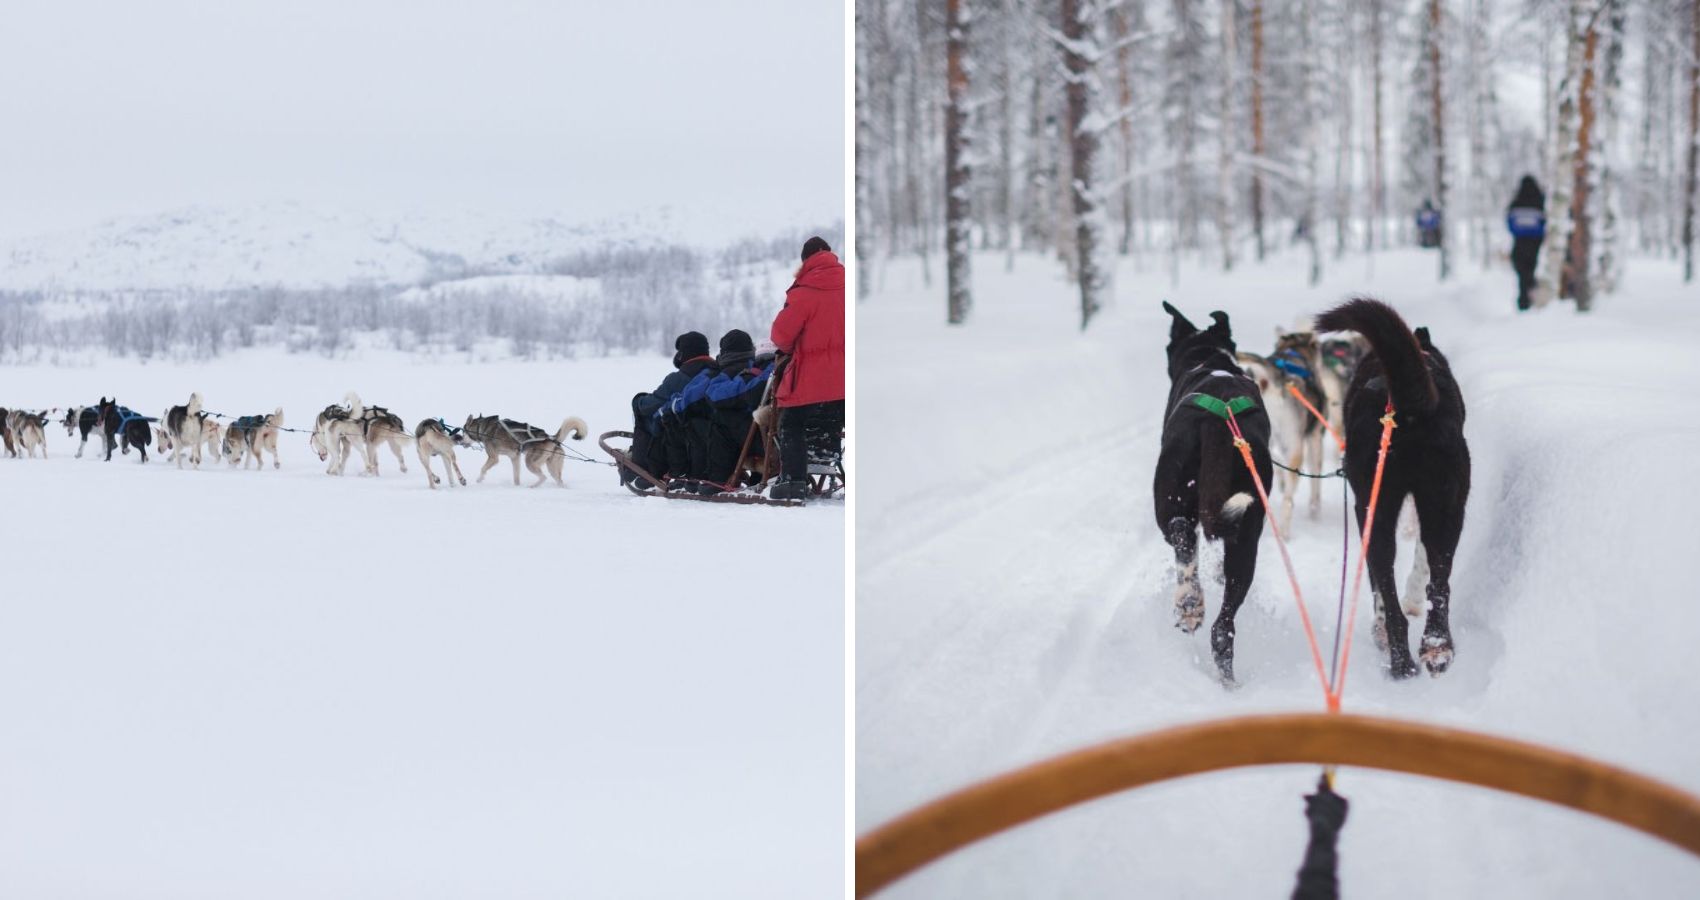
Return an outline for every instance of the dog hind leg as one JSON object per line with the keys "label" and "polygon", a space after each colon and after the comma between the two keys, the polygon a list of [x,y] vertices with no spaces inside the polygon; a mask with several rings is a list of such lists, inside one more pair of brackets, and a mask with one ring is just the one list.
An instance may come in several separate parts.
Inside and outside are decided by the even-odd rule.
{"label": "dog hind leg", "polygon": [[1248,513],[1242,519],[1236,533],[1225,540],[1223,567],[1225,578],[1224,600],[1211,629],[1212,650],[1222,684],[1232,686],[1235,682],[1233,668],[1235,628],[1235,618],[1248,592],[1256,571],[1257,547],[1263,524],[1263,517]]}
{"label": "dog hind leg", "polygon": [[1183,517],[1176,517],[1169,522],[1165,536],[1175,553],[1174,579],[1175,585],[1173,600],[1176,627],[1189,635],[1201,626],[1204,616],[1203,589],[1197,572],[1197,521]]}
{"label": "dog hind leg", "polygon": [[1463,521],[1466,482],[1463,491],[1456,482],[1450,482],[1418,495],[1418,515],[1422,544],[1427,554],[1429,574],[1427,587],[1428,612],[1419,656],[1431,675],[1439,675],[1448,668],[1454,656],[1454,646],[1449,626],[1450,576]]}

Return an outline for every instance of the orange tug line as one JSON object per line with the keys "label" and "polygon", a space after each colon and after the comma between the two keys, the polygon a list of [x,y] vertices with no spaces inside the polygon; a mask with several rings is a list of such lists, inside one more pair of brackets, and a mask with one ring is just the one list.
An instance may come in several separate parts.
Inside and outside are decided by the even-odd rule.
{"label": "orange tug line", "polygon": [[1337,709],[1345,683],[1350,652],[1362,581],[1384,468],[1390,444],[1391,433],[1396,426],[1394,406],[1389,398],[1383,418],[1379,419],[1383,426],[1379,446],[1377,463],[1362,535],[1359,560],[1355,571],[1350,608],[1338,671],[1337,683],[1333,690],[1332,707]]}
{"label": "orange tug line", "polygon": [[1335,430],[1326,417],[1317,410],[1302,393],[1295,383],[1288,382],[1287,389],[1308,410],[1317,418],[1335,441],[1343,456],[1346,444],[1344,440]]}
{"label": "orange tug line", "polygon": [[[1330,712],[1338,712],[1338,700],[1332,695],[1315,634],[1289,554],[1278,528],[1272,529],[1296,599],[1307,639],[1320,684],[1324,691]],[[1254,463],[1249,443],[1245,440],[1231,409],[1227,408],[1227,422],[1233,435],[1235,447],[1239,449],[1242,457],[1250,473],[1266,514],[1272,508],[1263,483]]]}

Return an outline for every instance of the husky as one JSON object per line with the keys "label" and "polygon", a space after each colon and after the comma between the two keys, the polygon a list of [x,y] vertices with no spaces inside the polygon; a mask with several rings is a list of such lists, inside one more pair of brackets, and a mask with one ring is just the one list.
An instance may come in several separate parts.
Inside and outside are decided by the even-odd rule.
{"label": "husky", "polygon": [[1271,420],[1258,400],[1258,385],[1238,367],[1228,314],[1218,311],[1210,313],[1214,324],[1201,331],[1167,301],[1162,306],[1172,319],[1167,355],[1171,383],[1153,489],[1156,523],[1175,553],[1175,608],[1177,627],[1190,634],[1203,623],[1204,601],[1197,570],[1197,542],[1200,525],[1206,539],[1224,543],[1223,575],[1225,582],[1224,602],[1211,630],[1211,646],[1222,684],[1233,685],[1234,620],[1254,577],[1258,545],[1266,513],[1257,499],[1252,474],[1243,463],[1227,421],[1230,411],[1248,443],[1258,476],[1268,483],[1272,469],[1269,448]]}
{"label": "husky", "polygon": [[465,486],[467,482],[459,468],[455,452],[455,447],[472,448],[472,442],[466,435],[464,429],[448,425],[441,419],[427,419],[420,422],[414,432],[417,454],[427,477],[428,486],[434,489],[441,480],[432,472],[431,459],[434,455],[445,457],[445,476],[451,476],[447,482],[451,487],[457,478],[460,485]]}
{"label": "husky", "polygon": [[[387,445],[397,460],[402,473],[407,471],[402,446],[410,437],[401,418],[383,407],[375,406],[362,406],[361,414],[350,417],[362,424],[367,471],[374,476],[379,474],[377,450],[380,445]],[[350,396],[355,406],[360,404],[359,398],[351,392]]]}
{"label": "husky", "polygon": [[0,408],[0,443],[3,443],[6,454],[14,458],[18,456],[13,434],[10,424],[10,411],[4,408]]}
{"label": "husky", "polygon": [[362,471],[372,471],[369,449],[365,439],[365,431],[362,421],[365,411],[358,395],[351,391],[345,397],[346,406],[331,405],[326,407],[316,418],[310,443],[322,461],[328,461],[327,474],[343,475],[351,448],[362,453]]}
{"label": "husky", "polygon": [[140,463],[148,462],[147,448],[152,436],[148,418],[116,403],[116,399],[102,397],[96,409],[97,415],[95,430],[101,435],[105,461],[110,461],[112,451],[119,448],[126,456],[133,447],[140,452]]}
{"label": "husky", "polygon": [[9,446],[15,443],[14,456],[34,458],[35,447],[40,446],[43,459],[47,459],[46,428],[49,422],[48,412],[33,413],[23,410],[11,410],[7,415],[7,428],[12,438],[7,442]]}
{"label": "husky", "polygon": [[477,480],[481,483],[491,468],[504,456],[512,458],[515,486],[520,485],[520,462],[523,455],[527,468],[538,477],[531,487],[539,487],[550,475],[564,487],[561,474],[563,453],[561,441],[570,429],[575,440],[582,440],[588,433],[588,428],[581,418],[571,417],[564,420],[557,432],[551,435],[536,426],[495,416],[469,416],[462,427],[468,437],[483,444],[488,457]]}
{"label": "husky", "polygon": [[284,424],[283,410],[279,406],[273,414],[245,416],[235,420],[225,428],[222,443],[223,453],[231,466],[240,464],[246,470],[246,457],[252,457],[256,470],[263,470],[263,451],[269,449],[273,456],[274,469],[280,468],[277,447],[279,430]]}
{"label": "husky", "polygon": [[[1271,425],[1270,449],[1272,456],[1280,458],[1288,468],[1317,474],[1321,473],[1323,428],[1319,422],[1291,392],[1294,387],[1311,399],[1301,379],[1268,358],[1247,352],[1238,352],[1235,359],[1257,386],[1262,403]],[[1277,516],[1277,526],[1283,538],[1290,540],[1293,509],[1300,486],[1300,476],[1284,469],[1275,472],[1273,489],[1277,487],[1283,496]],[[1320,509],[1321,478],[1308,479],[1311,487],[1310,508],[1313,517]]]}
{"label": "husky", "polygon": [[161,427],[168,433],[171,445],[171,459],[181,469],[183,456],[188,456],[194,467],[199,468],[201,461],[202,423],[202,397],[195,391],[186,405],[169,407],[161,419]]}
{"label": "husky", "polygon": [[1402,608],[1394,581],[1396,520],[1407,496],[1414,500],[1420,535],[1417,566],[1426,570],[1427,615],[1419,658],[1433,676],[1446,671],[1455,656],[1449,626],[1450,574],[1463,523],[1472,466],[1464,435],[1465,405],[1446,358],[1433,344],[1426,327],[1412,331],[1395,310],[1380,301],[1358,297],[1318,317],[1318,327],[1331,331],[1354,331],[1365,336],[1373,351],[1357,369],[1346,395],[1346,473],[1354,494],[1360,530],[1364,521],[1379,450],[1382,418],[1390,401],[1395,421],[1376,510],[1378,520],[1368,551],[1367,565],[1378,614],[1374,629],[1377,645],[1388,652],[1394,678],[1412,677],[1418,671],[1410,653],[1406,616],[1421,615],[1423,605],[1410,595]]}
{"label": "husky", "polygon": [[74,458],[82,458],[90,434],[94,429],[99,416],[98,407],[74,407],[69,407],[61,423],[66,429],[68,437],[78,437],[80,431],[80,442]]}

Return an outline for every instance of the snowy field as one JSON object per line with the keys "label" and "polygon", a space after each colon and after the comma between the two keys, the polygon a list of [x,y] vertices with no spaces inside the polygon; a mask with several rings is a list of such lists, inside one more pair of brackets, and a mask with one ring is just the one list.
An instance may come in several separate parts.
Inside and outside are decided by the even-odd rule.
{"label": "snowy field", "polygon": [[[405,476],[383,450],[381,477],[327,476],[302,433],[281,436],[282,470],[242,471],[208,461],[199,472],[126,456],[73,458],[74,443],[54,424],[48,461],[0,459],[0,550],[6,563],[0,617],[0,894],[15,897],[802,897],[835,895],[843,885],[844,505],[836,501],[794,510],[639,499],[618,486],[612,467],[567,462],[567,487],[516,488],[505,460],[481,484],[429,491],[410,445]],[[664,357],[460,365],[373,354],[355,362],[248,350],[200,366],[117,362],[89,368],[0,367],[0,406],[34,408],[92,403],[103,393],[152,416],[200,391],[209,410],[243,415],[284,407],[288,426],[310,429],[314,414],[352,389],[407,420],[497,413],[554,429],[570,414],[589,422],[592,438],[568,445],[600,460],[594,434],[629,427],[628,399],[669,371]],[[461,451],[461,468],[475,480],[483,452]]]}
{"label": "snowy field", "polygon": [[[1700,700],[1687,667],[1700,622],[1691,573],[1700,485],[1687,475],[1700,434],[1700,289],[1682,287],[1673,264],[1633,258],[1622,291],[1579,318],[1568,303],[1517,316],[1513,273],[1462,260],[1452,282],[1437,284],[1433,257],[1411,250],[1337,263],[1317,289],[1305,288],[1301,253],[1241,266],[1232,276],[1188,268],[1178,288],[1162,273],[1121,265],[1114,306],[1084,336],[1078,329],[1078,296],[1051,259],[978,256],[974,316],[966,328],[945,327],[942,276],[928,289],[915,266],[894,264],[858,309],[858,428],[882,439],[861,442],[857,527],[856,828],[859,834],[951,789],[1060,752],[1169,725],[1275,711],[1321,711],[1322,697],[1272,536],[1266,528],[1256,581],[1238,617],[1237,691],[1216,684],[1205,629],[1187,636],[1172,627],[1170,555],[1152,518],[1151,482],[1166,391],[1164,298],[1201,323],[1213,308],[1229,312],[1241,350],[1270,353],[1275,328],[1365,290],[1393,303],[1450,357],[1467,401],[1474,484],[1452,586],[1456,662],[1445,676],[1392,683],[1360,614],[1345,709],[1486,731],[1584,753],[1700,792]],[[1315,785],[1315,767],[1281,767],[1208,774],[1118,795],[1041,820],[968,848],[894,885],[891,897],[1287,897],[1307,836],[1301,796]],[[1340,843],[1342,891],[1349,897],[1700,897],[1700,861],[1648,836],[1561,808],[1469,786],[1362,770],[1343,770],[1337,787],[1353,804]],[[1296,513],[1292,551],[1325,648],[1332,637],[1341,561],[1341,483],[1327,482],[1320,518]],[[1221,587],[1206,578],[1207,615],[1217,614]],[[1409,569],[1411,541],[1401,537],[1398,578]],[[1219,567],[1220,549],[1204,554],[1207,573]]]}

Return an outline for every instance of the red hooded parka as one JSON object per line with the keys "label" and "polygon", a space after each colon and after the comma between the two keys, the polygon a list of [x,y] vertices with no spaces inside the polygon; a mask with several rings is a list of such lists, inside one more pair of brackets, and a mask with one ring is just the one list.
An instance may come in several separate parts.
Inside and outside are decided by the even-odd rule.
{"label": "red hooded parka", "polygon": [[845,399],[845,271],[837,256],[830,251],[818,251],[804,260],[786,297],[786,305],[772,325],[771,340],[782,351],[792,356],[775,394],[777,406],[785,408]]}

